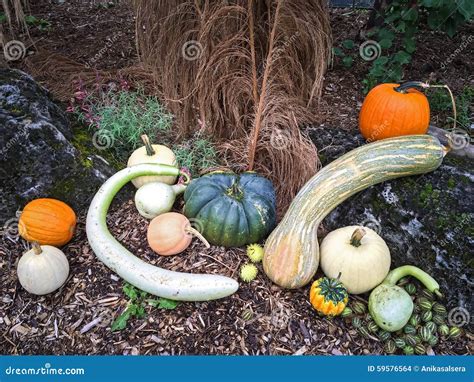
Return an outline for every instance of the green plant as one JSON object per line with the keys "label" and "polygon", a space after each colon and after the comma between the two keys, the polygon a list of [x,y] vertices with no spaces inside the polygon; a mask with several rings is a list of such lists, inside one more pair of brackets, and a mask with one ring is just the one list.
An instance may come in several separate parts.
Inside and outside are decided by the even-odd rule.
{"label": "green plant", "polygon": [[163,309],[174,309],[179,305],[178,301],[162,298],[157,299],[149,298],[148,293],[141,290],[126,282],[125,282],[122,289],[124,294],[129,300],[126,308],[114,321],[111,326],[111,331],[119,331],[125,329],[130,318],[142,318],[146,316],[145,309],[146,305],[148,305]]}
{"label": "green plant", "polygon": [[86,231],[88,241],[97,258],[126,281],[147,292],[161,297],[184,301],[197,301],[210,300],[225,297],[235,292],[238,288],[238,283],[231,278],[217,275],[180,273],[182,272],[169,271],[152,265],[135,256],[118,242],[108,231],[106,219],[108,210],[114,197],[120,189],[132,179],[145,175],[167,175],[172,176],[183,175],[186,179],[185,184],[189,179],[188,175],[175,167],[157,164],[140,164],[120,171],[108,179],[101,187],[91,201],[86,220]]}
{"label": "green plant", "polygon": [[173,145],[172,150],[176,156],[176,160],[179,167],[185,167],[189,169],[193,177],[199,176],[200,172],[218,165],[218,160],[216,151],[212,143],[206,139],[198,135],[181,144]]}
{"label": "green plant", "polygon": [[157,135],[169,132],[171,128],[173,117],[161,104],[157,97],[145,95],[141,89],[133,92],[123,88],[117,91],[112,90],[106,91],[99,90],[89,93],[80,88],[76,93],[75,103],[69,106],[68,111],[76,113],[80,121],[85,122],[94,133],[99,129],[113,143],[110,148],[121,158],[125,160],[128,153],[139,146],[141,142],[140,137],[145,134],[156,140]]}
{"label": "green plant", "polygon": [[437,139],[428,135],[415,135],[387,139],[364,145],[349,152],[327,165],[308,181],[294,199],[282,220],[265,242],[263,265],[266,274],[275,283],[286,288],[297,288],[306,285],[313,277],[319,267],[319,245],[316,232],[319,224],[334,208],[352,195],[372,185],[391,179],[403,176],[420,174],[432,171],[439,167],[445,154],[444,148]]}
{"label": "green plant", "polygon": [[[455,97],[457,113],[457,123],[461,128],[468,129],[472,122],[472,114],[470,110],[471,106],[474,102],[474,86],[466,86],[459,95]],[[437,112],[450,112],[452,108],[452,102],[449,94],[440,89],[436,89],[427,93],[431,109]],[[449,128],[452,127],[452,117],[450,116],[440,122],[440,127],[445,127]]]}
{"label": "green plant", "polygon": [[383,19],[383,25],[368,30],[366,37],[374,40],[378,43],[381,55],[374,60],[367,76],[363,81],[364,87],[366,92],[378,83],[383,82],[399,82],[403,77],[404,66],[411,62],[412,56],[416,49],[416,35],[421,24],[426,25],[432,30],[445,32],[450,38],[454,35],[461,25],[469,21],[474,13],[474,2],[466,0],[420,0],[416,1],[410,0],[395,0],[390,2],[387,8],[382,11],[380,15]]}
{"label": "green plant", "polygon": [[51,24],[48,20],[40,18],[38,18],[32,15],[27,15],[24,20],[28,26],[33,26],[37,27],[40,31],[50,31],[51,29]]}

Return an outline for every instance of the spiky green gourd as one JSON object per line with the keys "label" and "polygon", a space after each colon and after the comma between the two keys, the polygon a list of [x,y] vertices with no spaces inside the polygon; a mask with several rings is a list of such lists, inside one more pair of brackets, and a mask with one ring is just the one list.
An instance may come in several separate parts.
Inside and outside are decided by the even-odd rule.
{"label": "spiky green gourd", "polygon": [[258,263],[262,261],[264,252],[262,247],[260,245],[256,244],[251,244],[247,246],[247,252],[246,250],[247,255],[252,262],[254,263]]}
{"label": "spiky green gourd", "polygon": [[243,281],[248,282],[249,282],[255,279],[258,273],[258,270],[256,266],[252,264],[245,264],[241,267],[240,272],[240,277]]}

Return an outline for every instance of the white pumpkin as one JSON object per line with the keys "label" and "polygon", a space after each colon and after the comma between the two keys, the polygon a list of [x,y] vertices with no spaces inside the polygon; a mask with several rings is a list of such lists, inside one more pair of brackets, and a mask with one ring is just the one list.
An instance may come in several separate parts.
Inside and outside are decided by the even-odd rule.
{"label": "white pumpkin", "polygon": [[385,242],[376,232],[369,228],[358,226],[348,226],[333,231],[328,234],[321,243],[320,252],[321,267],[326,276],[332,278],[337,278],[340,273],[340,280],[351,294],[360,294],[370,291],[384,280],[390,269],[391,258],[389,249]]}
{"label": "white pumpkin", "polygon": [[139,188],[135,194],[135,205],[139,213],[147,219],[152,219],[161,214],[168,212],[172,209],[176,196],[184,192],[187,186],[183,184],[177,184],[172,186],[159,182],[154,182],[152,183],[148,183]]}
{"label": "white pumpkin", "polygon": [[[155,163],[176,166],[177,164],[175,154],[168,147],[161,145],[151,144],[147,135],[142,135],[142,138],[144,145],[133,152],[129,158],[127,166],[129,167],[140,164],[148,163],[155,164]],[[147,183],[156,182],[160,182],[171,185],[176,182],[176,176],[142,176],[132,180],[132,182],[137,189]]]}
{"label": "white pumpkin", "polygon": [[66,280],[69,274],[69,264],[67,259],[63,252],[57,248],[52,246],[46,245],[41,246],[37,243],[33,243],[33,248],[25,253],[20,259],[17,268],[17,273],[21,286],[30,293],[37,295],[44,295],[53,292],[62,286]]}

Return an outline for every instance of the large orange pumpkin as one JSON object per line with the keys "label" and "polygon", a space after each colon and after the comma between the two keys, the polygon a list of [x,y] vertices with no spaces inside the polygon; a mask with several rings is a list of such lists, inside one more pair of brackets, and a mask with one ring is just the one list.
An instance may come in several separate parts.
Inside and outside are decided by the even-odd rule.
{"label": "large orange pumpkin", "polygon": [[72,208],[63,202],[55,199],[47,198],[40,198],[29,202],[24,208],[19,220],[19,233],[25,240],[38,242],[41,245],[61,246],[70,241],[74,233],[76,222],[76,216]]}
{"label": "large orange pumpkin", "polygon": [[359,117],[359,126],[361,133],[368,142],[387,138],[408,135],[425,134],[429,128],[430,112],[429,104],[425,95],[414,88],[419,86],[419,82],[408,82],[401,85],[392,83],[381,84],[373,88],[368,94],[363,103]]}

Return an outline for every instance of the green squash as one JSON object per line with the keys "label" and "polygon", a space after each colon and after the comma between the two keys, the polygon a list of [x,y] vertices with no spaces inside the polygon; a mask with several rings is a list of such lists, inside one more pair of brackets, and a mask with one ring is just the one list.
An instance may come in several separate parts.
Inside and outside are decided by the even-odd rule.
{"label": "green squash", "polygon": [[253,172],[245,172],[239,175],[231,172],[213,172],[193,180],[187,188],[184,195],[185,204],[184,211],[185,216],[194,220],[196,227],[211,244],[229,247],[236,247],[258,242],[267,237],[276,225],[276,200],[274,187],[269,180]]}

